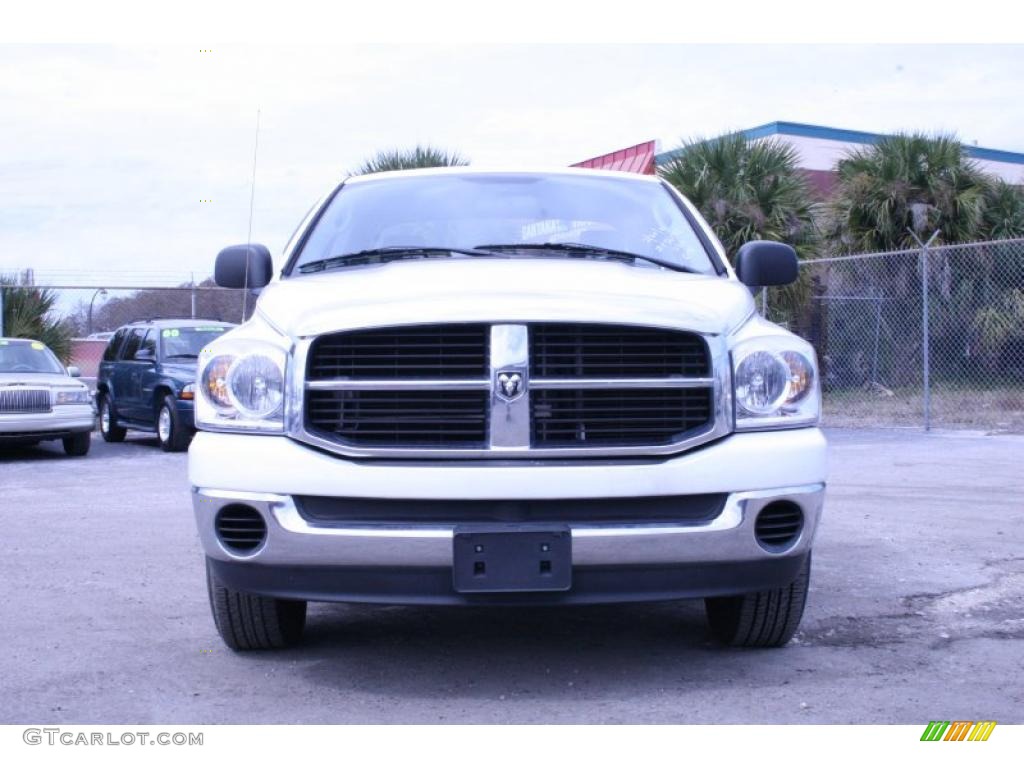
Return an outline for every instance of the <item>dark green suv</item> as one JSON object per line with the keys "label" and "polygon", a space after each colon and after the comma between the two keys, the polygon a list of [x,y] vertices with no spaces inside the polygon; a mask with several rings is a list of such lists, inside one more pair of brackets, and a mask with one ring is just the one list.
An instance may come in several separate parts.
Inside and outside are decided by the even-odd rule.
{"label": "dark green suv", "polygon": [[227,322],[192,320],[154,320],[124,326],[115,333],[107,347],[97,376],[97,400],[102,438],[107,442],[124,441],[127,429],[156,432],[161,448],[166,451],[180,451],[186,449],[194,432],[193,404],[197,359],[200,351],[208,344],[234,326]]}

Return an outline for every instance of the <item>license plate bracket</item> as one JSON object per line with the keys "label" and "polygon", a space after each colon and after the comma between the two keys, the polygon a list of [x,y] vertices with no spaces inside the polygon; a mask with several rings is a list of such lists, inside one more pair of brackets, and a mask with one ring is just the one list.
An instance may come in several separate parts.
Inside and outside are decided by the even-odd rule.
{"label": "license plate bracket", "polygon": [[459,593],[558,591],[571,589],[572,575],[571,529],[567,526],[527,526],[519,525],[493,526],[457,526],[454,531],[453,544],[453,588]]}

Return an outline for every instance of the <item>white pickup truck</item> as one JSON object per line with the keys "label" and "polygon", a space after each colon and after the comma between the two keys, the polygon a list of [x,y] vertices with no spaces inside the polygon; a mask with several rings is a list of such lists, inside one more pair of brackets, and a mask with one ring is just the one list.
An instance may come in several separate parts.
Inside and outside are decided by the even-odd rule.
{"label": "white pickup truck", "polygon": [[785,645],[800,623],[808,588],[812,545],[825,490],[826,444],[819,429],[820,391],[815,353],[808,343],[757,315],[750,287],[785,284],[797,278],[797,255],[785,244],[757,241],[740,248],[732,268],[714,234],[689,202],[659,178],[588,170],[495,172],[469,167],[378,174],[346,179],[309,212],[285,249],[280,274],[273,275],[270,251],[256,244],[226,248],[216,259],[216,280],[223,287],[262,289],[252,319],[212,342],[200,355],[195,410],[199,432],[189,451],[189,474],[215,624],[232,649],[278,648],[297,642],[304,628],[307,601],[520,606],[704,598],[711,631],[724,644],[761,647]]}

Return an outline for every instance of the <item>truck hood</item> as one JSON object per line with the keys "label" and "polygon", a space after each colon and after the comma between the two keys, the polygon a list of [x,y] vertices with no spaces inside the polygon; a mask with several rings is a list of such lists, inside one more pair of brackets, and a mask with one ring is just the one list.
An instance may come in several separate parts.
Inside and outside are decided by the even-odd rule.
{"label": "truck hood", "polygon": [[528,257],[503,260],[485,259],[431,259],[355,267],[275,281],[261,294],[257,309],[269,322],[293,338],[312,336],[341,329],[441,322],[511,322],[568,321],[637,324],[686,329],[708,334],[727,334],[754,311],[750,289],[732,278],[688,274],[626,263]]}

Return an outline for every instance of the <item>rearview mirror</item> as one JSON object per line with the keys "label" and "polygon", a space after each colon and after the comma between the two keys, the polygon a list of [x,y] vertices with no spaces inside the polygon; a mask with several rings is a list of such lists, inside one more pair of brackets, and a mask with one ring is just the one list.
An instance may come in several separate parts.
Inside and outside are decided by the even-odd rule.
{"label": "rearview mirror", "polygon": [[738,278],[746,285],[752,287],[760,287],[784,285],[794,282],[798,274],[798,259],[795,250],[787,244],[770,241],[752,241],[745,244],[739,249],[735,261],[735,270]]}
{"label": "rearview mirror", "polygon": [[215,266],[215,281],[218,286],[228,288],[261,288],[267,285],[272,277],[272,260],[268,247],[258,244],[230,246],[224,249],[217,256]]}

